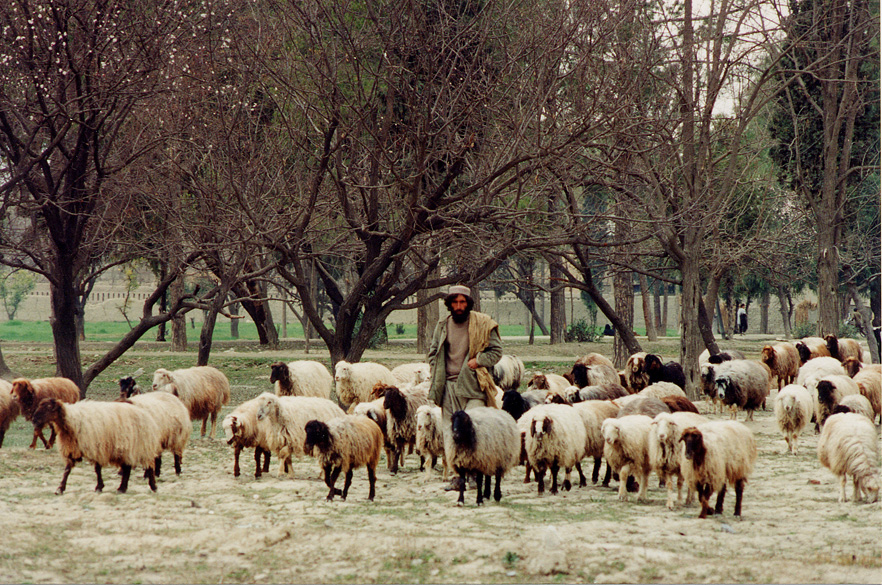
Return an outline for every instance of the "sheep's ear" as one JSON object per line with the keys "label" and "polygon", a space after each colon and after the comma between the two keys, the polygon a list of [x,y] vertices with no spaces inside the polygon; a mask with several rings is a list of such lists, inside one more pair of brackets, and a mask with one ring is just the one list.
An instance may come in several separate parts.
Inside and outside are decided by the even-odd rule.
{"label": "sheep's ear", "polygon": [[530,433],[531,437],[535,437],[536,433],[536,426],[537,420],[532,420],[530,426]]}
{"label": "sheep's ear", "polygon": [[550,419],[546,418],[543,423],[543,432],[548,434],[551,430],[553,425],[553,421]]}

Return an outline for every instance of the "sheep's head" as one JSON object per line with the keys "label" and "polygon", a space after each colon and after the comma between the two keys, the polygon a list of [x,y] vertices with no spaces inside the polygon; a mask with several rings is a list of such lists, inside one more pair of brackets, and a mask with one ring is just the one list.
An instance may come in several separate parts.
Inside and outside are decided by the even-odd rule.
{"label": "sheep's head", "polygon": [[393,419],[400,421],[406,417],[407,411],[407,400],[403,393],[396,387],[389,386],[387,387],[384,399],[384,409],[389,411]]}
{"label": "sheep's head", "polygon": [[278,382],[282,384],[288,384],[290,381],[290,373],[287,364],[280,362],[276,362],[270,365],[271,370],[270,381],[271,384]]}
{"label": "sheep's head", "polygon": [[377,382],[373,387],[370,394],[373,399],[377,399],[385,397],[386,394],[389,389],[395,387],[382,382]]}
{"label": "sheep's head", "polygon": [[828,351],[832,357],[839,359],[839,343],[836,335],[829,334],[824,337],[824,339]]}
{"label": "sheep's head", "polygon": [[771,368],[775,367],[776,357],[776,353],[773,347],[769,345],[767,345],[762,348],[761,357],[761,361],[765,364]]}
{"label": "sheep's head", "polygon": [[279,408],[278,400],[276,396],[268,393],[263,393],[258,399],[257,419],[261,421],[267,418],[272,417],[278,418]]}
{"label": "sheep's head", "polygon": [[695,427],[689,427],[683,431],[680,439],[684,444],[684,457],[693,462],[694,467],[700,467],[704,462],[706,451],[703,441],[703,437],[700,431]]}
{"label": "sheep's head", "polygon": [[715,354],[708,357],[708,363],[713,364],[720,364],[727,360],[725,359],[723,354]]}
{"label": "sheep's head", "polygon": [[531,389],[548,390],[549,388],[547,379],[544,374],[535,374],[528,385],[528,388]]}
{"label": "sheep's head", "polygon": [[125,376],[119,379],[120,393],[120,399],[123,400],[127,399],[134,395],[141,393],[133,377],[129,376]]}
{"label": "sheep's head", "polygon": [[661,361],[660,357],[654,354],[647,354],[644,359],[645,361],[645,370],[648,372],[657,372],[662,369],[663,365]]}
{"label": "sheep's head", "polygon": [[35,391],[29,379],[19,378],[14,380],[13,379],[11,392],[13,397],[20,403],[25,412],[29,411],[38,405],[34,404],[35,395]]}
{"label": "sheep's head", "polygon": [[322,421],[316,420],[309,420],[305,426],[305,432],[304,453],[311,454],[316,446],[320,451],[325,452],[331,448],[331,437],[328,425]]}
{"label": "sheep's head", "polygon": [[40,428],[51,422],[59,423],[65,419],[62,402],[54,398],[46,398],[41,401],[34,412],[32,419],[35,428]]}
{"label": "sheep's head", "polygon": [[831,381],[822,379],[817,383],[818,398],[818,402],[832,409],[836,401],[835,391],[836,389],[834,385]]}
{"label": "sheep's head", "polygon": [[569,401],[566,395],[556,392],[552,392],[547,395],[545,402],[547,404],[554,404],[571,405],[571,401]]}
{"label": "sheep's head", "polygon": [[240,428],[237,415],[231,414],[223,419],[222,425],[224,432],[228,444],[232,444]]}
{"label": "sheep's head", "polygon": [[880,487],[879,480],[876,473],[872,473],[863,477],[860,482],[860,487],[867,497],[868,502],[872,503],[878,501]]}
{"label": "sheep's head", "polygon": [[613,446],[618,441],[620,434],[620,429],[616,420],[614,419],[606,419],[602,425],[601,432],[605,442]]}
{"label": "sheep's head", "polygon": [[160,368],[155,371],[152,386],[152,388],[155,392],[164,386],[172,384],[173,380],[173,377],[170,371]]}
{"label": "sheep's head", "polygon": [[716,377],[715,382],[716,389],[717,393],[717,397],[721,399],[725,399],[728,392],[730,395],[733,389],[733,385],[731,380],[728,374],[723,374]]}
{"label": "sheep's head", "polygon": [[580,388],[575,386],[571,386],[564,390],[564,396],[569,403],[575,403],[581,401]]}
{"label": "sheep's head", "polygon": [[860,361],[856,358],[852,357],[847,357],[842,363],[844,369],[845,369],[848,376],[853,378],[863,367]]}
{"label": "sheep's head", "polygon": [[573,366],[571,372],[573,379],[573,385],[581,388],[589,385],[588,380],[588,365],[586,364],[577,362]]}
{"label": "sheep's head", "polygon": [[460,447],[473,450],[476,446],[476,436],[473,422],[467,413],[461,410],[453,413],[451,420],[451,432],[454,443]]}
{"label": "sheep's head", "polygon": [[421,405],[417,410],[417,431],[428,432],[434,428],[434,423],[431,411],[432,407],[429,405]]}
{"label": "sheep's head", "polygon": [[796,348],[801,360],[801,364],[805,364],[807,362],[811,359],[811,351],[806,344],[802,342],[798,342],[796,345]]}
{"label": "sheep's head", "polygon": [[342,360],[336,364],[335,369],[335,381],[338,382],[350,379],[351,375],[351,363]]}
{"label": "sheep's head", "polygon": [[506,390],[503,394],[501,409],[511,415],[516,420],[522,416],[528,409],[524,399],[517,390],[511,389],[513,390]]}

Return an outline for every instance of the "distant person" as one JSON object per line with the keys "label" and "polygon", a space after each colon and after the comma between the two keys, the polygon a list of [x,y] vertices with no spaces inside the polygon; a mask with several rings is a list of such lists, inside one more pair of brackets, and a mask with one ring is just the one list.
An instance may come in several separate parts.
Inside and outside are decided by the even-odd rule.
{"label": "distant person", "polygon": [[741,303],[737,311],[736,316],[736,333],[745,334],[747,330],[748,326],[748,322],[746,309],[744,303]]}
{"label": "distant person", "polygon": [[603,334],[605,336],[614,336],[615,333],[613,327],[608,322],[605,326]]}

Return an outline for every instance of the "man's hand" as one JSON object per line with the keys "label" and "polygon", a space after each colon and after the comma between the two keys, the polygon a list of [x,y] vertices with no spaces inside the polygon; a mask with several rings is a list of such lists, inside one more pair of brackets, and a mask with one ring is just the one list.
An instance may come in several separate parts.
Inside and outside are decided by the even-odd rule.
{"label": "man's hand", "polygon": [[468,361],[468,365],[470,369],[475,370],[479,367],[478,362],[476,358],[472,358]]}

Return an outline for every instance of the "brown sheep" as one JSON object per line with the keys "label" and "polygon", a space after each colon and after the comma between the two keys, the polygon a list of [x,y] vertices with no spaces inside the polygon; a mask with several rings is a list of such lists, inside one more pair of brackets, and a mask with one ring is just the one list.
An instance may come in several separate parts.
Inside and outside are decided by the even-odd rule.
{"label": "brown sheep", "polygon": [[778,389],[779,391],[786,385],[794,383],[799,370],[800,362],[799,354],[796,348],[793,344],[784,342],[773,345],[767,345],[762,348],[761,361],[768,366],[773,376],[777,376],[778,380]]}
{"label": "brown sheep", "polygon": [[[12,394],[18,402],[22,413],[26,420],[31,421],[36,410],[41,401],[47,398],[54,398],[67,403],[76,403],[80,397],[79,389],[73,381],[66,378],[56,377],[29,380],[24,378],[15,379],[12,384]],[[47,449],[51,448],[54,444],[56,436],[56,428],[52,427],[49,441],[47,442],[42,432],[43,425],[38,425],[35,422],[33,439],[29,449],[35,449],[38,437]]]}

